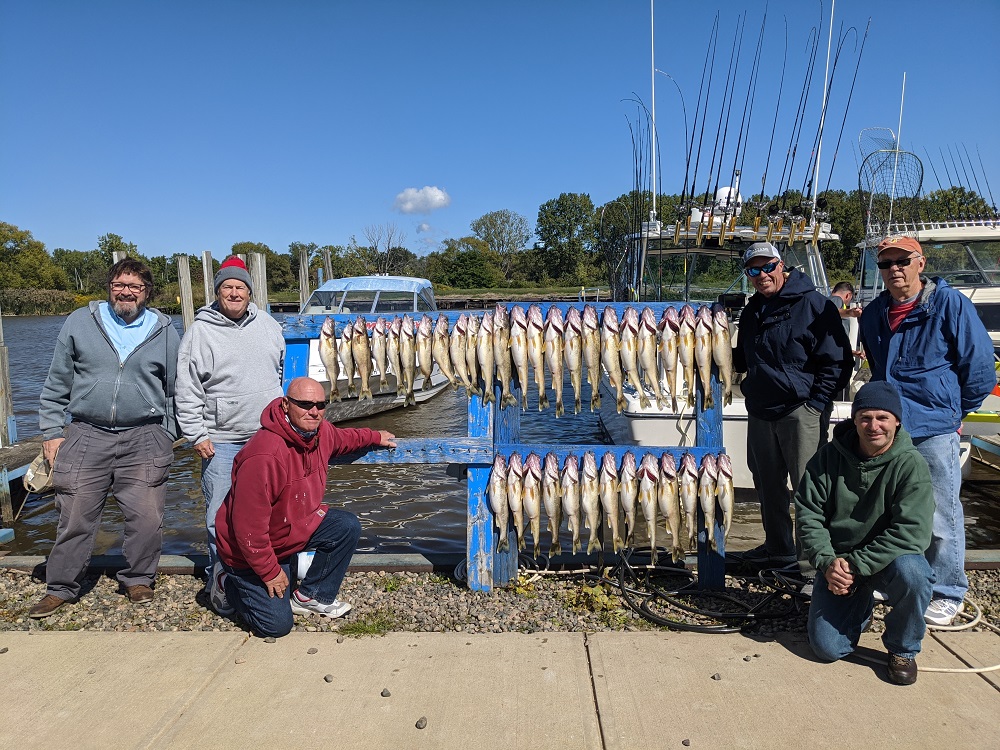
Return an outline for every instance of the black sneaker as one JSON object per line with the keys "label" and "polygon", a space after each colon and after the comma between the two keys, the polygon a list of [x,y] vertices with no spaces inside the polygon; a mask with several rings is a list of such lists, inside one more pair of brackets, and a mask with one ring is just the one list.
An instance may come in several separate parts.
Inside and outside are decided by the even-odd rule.
{"label": "black sneaker", "polygon": [[890,653],[888,657],[888,678],[890,682],[899,685],[909,685],[914,684],[917,678],[917,667],[915,659],[904,657]]}
{"label": "black sneaker", "polygon": [[747,564],[759,567],[778,568],[782,568],[793,564],[797,562],[794,554],[786,555],[774,555],[769,553],[764,545],[759,546],[741,553],[734,553],[734,557],[738,554],[741,561]]}

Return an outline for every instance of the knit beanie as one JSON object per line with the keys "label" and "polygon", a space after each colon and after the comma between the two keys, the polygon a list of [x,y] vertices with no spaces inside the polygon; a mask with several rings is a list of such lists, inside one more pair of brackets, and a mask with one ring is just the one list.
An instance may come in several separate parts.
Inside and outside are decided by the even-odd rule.
{"label": "knit beanie", "polygon": [[902,407],[900,397],[895,386],[886,381],[871,381],[859,388],[852,405],[852,420],[858,412],[865,410],[883,410],[891,413],[902,422]]}
{"label": "knit beanie", "polygon": [[238,256],[234,255],[228,258],[221,264],[220,269],[214,277],[214,287],[216,294],[223,281],[232,279],[243,282],[247,287],[252,295],[253,290],[250,275],[244,262]]}

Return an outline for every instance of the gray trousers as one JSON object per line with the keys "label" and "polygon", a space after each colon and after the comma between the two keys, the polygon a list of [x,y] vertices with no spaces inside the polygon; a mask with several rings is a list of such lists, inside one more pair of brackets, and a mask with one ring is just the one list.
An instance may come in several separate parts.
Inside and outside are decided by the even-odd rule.
{"label": "gray trousers", "polygon": [[765,534],[765,548],[770,556],[788,556],[796,554],[790,510],[791,495],[788,487],[789,479],[794,490],[798,487],[808,462],[821,446],[827,442],[830,410],[820,413],[805,404],[776,421],[766,421],[748,414],[747,441],[747,458],[760,505],[762,523]]}
{"label": "gray trousers", "polygon": [[127,567],[116,575],[124,586],[153,584],[162,547],[162,522],[166,491],[166,481],[173,458],[172,440],[160,425],[148,425],[111,433],[80,422],[68,425],[53,467],[53,480],[59,517],[55,542],[46,564],[47,593],[68,600],[77,598],[92,552],[107,495],[112,491],[125,519],[123,551]]}

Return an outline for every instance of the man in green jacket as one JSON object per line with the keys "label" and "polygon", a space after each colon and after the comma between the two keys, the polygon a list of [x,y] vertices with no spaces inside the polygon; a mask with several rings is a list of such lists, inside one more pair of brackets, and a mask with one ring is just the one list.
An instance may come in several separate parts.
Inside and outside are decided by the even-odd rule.
{"label": "man in green jacket", "polygon": [[883,592],[890,611],[885,617],[883,640],[888,652],[888,680],[905,686],[917,680],[916,658],[925,632],[924,612],[931,599],[934,576],[924,554],[931,540],[934,499],[928,466],[901,425],[902,406],[897,390],[889,383],[880,381],[867,383],[858,391],[852,406],[852,422],[843,422],[835,427],[833,439],[810,460],[795,497],[797,529],[803,552],[818,570],[809,612],[808,630],[811,647],[821,660],[836,661],[853,652],[871,617],[875,602],[873,591]]}

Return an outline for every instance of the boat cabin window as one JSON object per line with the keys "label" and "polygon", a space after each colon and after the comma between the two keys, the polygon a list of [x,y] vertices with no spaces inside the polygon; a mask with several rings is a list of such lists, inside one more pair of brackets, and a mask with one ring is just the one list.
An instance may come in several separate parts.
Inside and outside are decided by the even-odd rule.
{"label": "boat cabin window", "polygon": [[930,276],[940,276],[953,285],[1000,285],[1000,242],[978,241],[965,242],[922,243],[927,261],[925,273]]}

